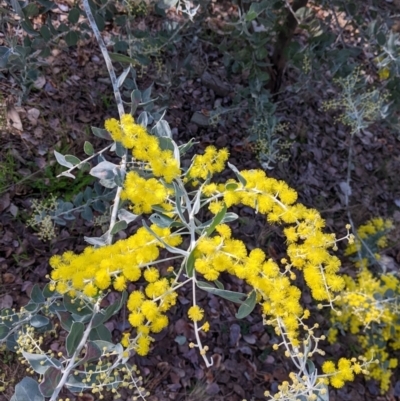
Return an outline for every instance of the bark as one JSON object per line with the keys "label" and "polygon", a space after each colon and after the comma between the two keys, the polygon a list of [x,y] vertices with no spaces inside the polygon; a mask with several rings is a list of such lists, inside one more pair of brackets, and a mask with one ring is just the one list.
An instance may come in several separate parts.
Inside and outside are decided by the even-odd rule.
{"label": "bark", "polygon": [[[278,92],[281,85],[282,77],[286,63],[286,56],[287,48],[291,41],[298,24],[296,19],[291,10],[287,9],[286,17],[277,38],[275,45],[273,54],[271,59],[272,63],[271,71],[271,79],[269,83],[269,88],[272,94],[276,94]],[[291,5],[293,12],[295,12],[301,8],[306,6],[309,0],[294,0]]]}

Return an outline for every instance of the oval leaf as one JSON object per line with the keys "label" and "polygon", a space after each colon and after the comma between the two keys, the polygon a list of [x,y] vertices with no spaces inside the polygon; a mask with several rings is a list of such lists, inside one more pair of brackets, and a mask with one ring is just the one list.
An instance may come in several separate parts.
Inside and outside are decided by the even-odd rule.
{"label": "oval leaf", "polygon": [[95,136],[103,139],[112,140],[111,136],[107,130],[95,127],[92,126],[91,128],[92,132]]}
{"label": "oval leaf", "polygon": [[71,356],[75,351],[77,347],[82,339],[84,333],[84,329],[85,327],[83,323],[79,322],[74,322],[72,325],[71,330],[66,340],[66,347],[68,355],[69,356]]}
{"label": "oval leaf", "polygon": [[45,400],[40,390],[39,391],[39,386],[37,382],[33,379],[29,377],[24,377],[22,381],[17,384],[15,388],[15,394],[13,398],[18,401],[43,401]]}
{"label": "oval leaf", "polygon": [[114,170],[114,169],[118,167],[117,165],[107,161],[102,161],[96,166],[92,168],[89,174],[93,176],[102,180],[109,180],[113,179],[115,175]]}
{"label": "oval leaf", "polygon": [[207,282],[197,281],[196,285],[201,289],[206,291],[212,294],[216,295],[233,302],[238,303],[243,303],[243,299],[245,295],[241,293],[227,290],[223,290],[215,287],[208,283]]}
{"label": "oval leaf", "polygon": [[256,291],[252,291],[248,297],[241,305],[238,311],[235,315],[237,319],[242,319],[246,317],[253,311],[256,304]]}
{"label": "oval leaf", "polygon": [[[42,381],[39,386],[40,391],[43,395],[45,397],[50,397],[53,395],[54,391],[56,388],[61,379],[62,375],[61,370],[58,369],[54,367],[49,367],[46,371],[42,380]],[[19,401],[19,397],[18,400]]]}
{"label": "oval leaf", "polygon": [[223,208],[216,214],[212,221],[210,225],[206,230],[206,235],[209,236],[212,234],[215,229],[216,226],[221,223],[225,216],[227,211],[227,208],[225,204],[224,204]]}
{"label": "oval leaf", "polygon": [[36,315],[32,317],[30,321],[31,326],[38,328],[43,327],[49,324],[50,320],[47,317],[39,315]]}
{"label": "oval leaf", "polygon": [[110,234],[113,235],[117,233],[122,230],[126,229],[127,228],[127,224],[126,221],[122,220],[117,222],[116,222],[112,228]]}
{"label": "oval leaf", "polygon": [[94,150],[93,146],[90,142],[86,141],[85,140],[84,146],[84,150],[85,154],[89,155],[87,156],[92,156],[94,154]]}
{"label": "oval leaf", "polygon": [[54,149],[54,154],[58,163],[61,165],[65,167],[70,168],[74,167],[73,164],[67,161],[66,162],[65,156],[55,150]]}

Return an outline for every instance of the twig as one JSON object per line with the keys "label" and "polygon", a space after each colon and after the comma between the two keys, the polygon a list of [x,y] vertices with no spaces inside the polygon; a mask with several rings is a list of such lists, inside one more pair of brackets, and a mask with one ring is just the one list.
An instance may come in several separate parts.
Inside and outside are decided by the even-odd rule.
{"label": "twig", "polygon": [[112,144],[95,153],[87,158],[83,160],[79,163],[75,165],[69,169],[59,174],[56,178],[59,178],[63,176],[68,176],[67,174],[74,170],[74,169],[79,167],[79,166],[97,156],[112,147],[113,144]]}
{"label": "twig", "polygon": [[66,383],[72,370],[76,365],[76,361],[81,351],[87,343],[88,338],[91,331],[94,319],[97,313],[100,310],[99,306],[99,302],[94,305],[94,307],[91,320],[90,320],[81,340],[76,348],[74,353],[69,359],[68,365],[66,367],[63,371],[63,374],[61,378],[50,399],[50,401],[54,401],[58,400],[58,396],[60,392]]}
{"label": "twig", "polygon": [[107,67],[112,84],[115,98],[116,99],[118,111],[120,118],[124,115],[124,111],[123,104],[120,91],[119,92],[118,84],[114,68],[112,64],[111,58],[110,58],[105,44],[103,40],[100,32],[98,28],[91,10],[88,0],[83,0],[83,5],[91,27],[95,36],[101,51]]}
{"label": "twig", "polygon": [[[83,6],[92,29],[100,48],[108,70],[112,85],[120,119],[125,114],[121,94],[119,90],[118,83],[113,65],[104,42],[101,35],[94,18],[88,0],[83,0]],[[117,219],[118,208],[122,190],[123,188],[119,186],[117,191],[112,210],[110,222],[110,228],[108,232],[106,243],[110,244],[112,240],[111,230]],[[123,176],[126,174],[127,153],[121,159],[121,172]]]}

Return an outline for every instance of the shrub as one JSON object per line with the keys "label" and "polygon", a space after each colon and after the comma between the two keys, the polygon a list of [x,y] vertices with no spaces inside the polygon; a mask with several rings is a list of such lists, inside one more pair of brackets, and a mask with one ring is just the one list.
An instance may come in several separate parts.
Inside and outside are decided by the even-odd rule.
{"label": "shrub", "polygon": [[392,221],[375,218],[360,226],[357,232],[357,237],[353,244],[349,245],[346,250],[346,254],[354,258],[356,266],[360,269],[355,278],[344,276],[346,285],[336,306],[340,313],[331,313],[331,319],[332,327],[329,333],[328,338],[331,343],[336,343],[340,334],[350,333],[356,336],[358,344],[366,358],[376,358],[378,363],[371,366],[368,376],[379,381],[382,394],[388,391],[393,370],[398,364],[398,359],[391,356],[394,350],[400,349],[399,335],[400,331],[399,320],[399,301],[400,281],[395,273],[382,271],[374,274],[372,268],[379,265],[380,256],[379,251],[387,245],[387,233],[393,226]]}
{"label": "shrub", "polygon": [[[383,390],[387,388],[387,372],[396,362],[388,360],[383,348],[375,348],[386,370],[383,375],[370,364],[376,356],[371,353],[350,359],[342,358],[337,362],[325,360],[320,370],[310,359],[316,354],[325,355],[319,344],[326,337],[319,334],[319,325],[312,323],[312,312],[301,305],[301,293],[310,292],[318,308],[339,306],[340,312],[333,321],[358,334],[361,319],[369,324],[387,324],[397,310],[383,311],[382,306],[390,303],[398,285],[391,277],[381,276],[383,286],[369,274],[362,271],[359,276],[369,284],[361,300],[353,295],[360,282],[339,275],[340,261],[334,253],[340,240],[355,241],[348,228],[346,237],[338,239],[324,230],[325,223],[318,211],[297,202],[297,193],[284,182],[268,177],[263,170],[240,171],[228,162],[229,156],[227,149],[206,148],[204,154],[194,156],[188,168],[181,161],[193,142],[178,146],[173,140],[169,125],[163,118],[166,110],[155,107],[150,87],[143,91],[137,88],[133,66],[126,68],[118,78],[110,60],[131,64],[145,62],[140,54],[109,54],[99,32],[114,11],[111,2],[97,8],[85,0],[82,11],[77,5],[69,14],[69,22],[86,29],[80,18],[84,13],[100,45],[112,82],[120,119],[106,119],[105,129],[93,128],[93,134],[115,142],[96,153],[88,141],[84,146],[86,160],[54,152],[58,162],[68,169],[62,175],[72,178],[74,169],[89,170],[99,181],[94,187],[77,195],[72,202],[53,201],[45,213],[39,210],[33,224],[66,223],[79,208],[86,220],[93,219],[93,212],[104,213],[110,208],[110,226],[101,237],[85,237],[89,245],[80,255],[70,251],[51,257],[50,283],[42,290],[34,286],[29,304],[19,311],[3,309],[0,322],[0,339],[9,350],[16,351],[29,366],[28,371],[39,375],[39,381],[27,377],[17,385],[14,400],[27,393],[34,400],[56,400],[64,386],[77,395],[89,389],[103,399],[105,390],[117,393],[120,387],[135,388],[135,396],[144,399],[146,394],[139,372],[128,362],[133,354],[146,355],[151,349],[154,335],[169,325],[168,313],[174,306],[181,287],[191,287],[192,304],[186,312],[193,325],[195,340],[189,347],[197,348],[207,367],[212,365],[208,346],[202,344],[201,332],[207,332],[211,325],[195,294],[199,289],[238,304],[237,319],[245,318],[258,306],[265,324],[272,327],[281,340],[273,345],[274,350],[281,348],[296,368],[290,375],[291,382],[284,381],[273,398],[283,400],[315,400],[328,398],[328,383],[338,389],[360,372],[381,380]],[[266,38],[278,36],[277,44],[286,43],[279,52],[274,52],[275,72],[272,90],[276,94],[285,64],[286,50],[295,55],[297,51],[288,45],[301,16],[304,22],[310,20],[306,10],[284,10],[282,1],[274,1],[274,8],[265,2],[251,4],[235,25],[251,44],[231,67],[250,69],[250,82],[244,93],[254,99],[254,108],[261,114],[271,111],[267,116],[255,116],[253,128],[259,144],[263,145],[259,130],[263,130],[270,145],[279,143],[271,136],[281,128],[265,87],[270,78],[265,60],[267,53],[265,37],[247,32],[257,18],[259,23],[295,20],[288,35],[274,35],[269,25]],[[273,260],[261,249],[248,250],[244,242],[233,237],[229,223],[239,217],[228,209],[238,205],[245,205],[266,216],[268,223],[281,226],[287,247],[287,257],[279,261]],[[328,103],[327,107],[345,106],[345,123],[357,134],[380,115],[387,116],[388,107],[378,91],[359,94],[357,69],[355,81],[351,76],[336,81],[344,88],[339,102]],[[0,48],[1,68],[22,72],[21,84],[25,95],[36,77],[28,62],[36,63],[37,50],[43,45],[42,58],[49,52],[50,33],[63,35],[67,28],[60,26],[53,33],[51,18],[40,30],[41,37],[36,42],[27,37],[24,46],[11,45]],[[126,304],[130,329],[124,333],[120,343],[114,344],[105,323]],[[34,36],[29,17],[51,10],[51,1],[43,8],[12,2],[25,30]],[[56,330],[55,319],[67,333],[63,349],[56,354],[45,348],[45,335]],[[250,288],[247,293],[226,290],[220,278],[222,273],[236,276]],[[140,216],[143,225],[130,237],[113,242],[112,238]],[[379,55],[376,61],[381,79],[391,78],[396,66],[388,72],[388,60]],[[310,23],[309,30],[316,46],[329,47],[318,27]],[[266,168],[279,157],[274,150],[262,147],[260,157]],[[73,29],[64,35],[68,45],[76,45],[78,38],[77,30]],[[350,252],[363,253],[363,237],[361,232]],[[301,63],[309,73],[312,63],[308,49]],[[219,175],[228,165],[234,178],[223,181]],[[107,160],[106,150],[114,153],[121,160],[117,165]],[[358,314],[352,321],[344,307],[356,308]],[[192,19],[196,10],[184,1],[188,15]],[[384,338],[388,340],[393,333],[384,328]],[[370,291],[375,291],[379,302],[373,302]],[[133,117],[138,108],[143,109],[136,121]],[[131,114],[125,114],[125,105],[131,106]],[[360,301],[368,312],[358,310]],[[368,344],[361,335],[360,344]],[[381,34],[378,45],[384,46]],[[299,0],[297,6],[308,2]]]}

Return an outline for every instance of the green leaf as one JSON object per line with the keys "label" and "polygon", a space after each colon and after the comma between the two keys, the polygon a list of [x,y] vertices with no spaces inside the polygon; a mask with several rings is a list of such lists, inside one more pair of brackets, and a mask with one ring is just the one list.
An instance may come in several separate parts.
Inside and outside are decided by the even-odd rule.
{"label": "green leaf", "polygon": [[76,24],[78,21],[80,16],[80,12],[79,8],[75,7],[76,8],[72,8],[70,12],[69,11],[68,19],[71,24]]}
{"label": "green leaf", "polygon": [[66,42],[69,47],[74,46],[76,45],[79,39],[79,34],[75,31],[71,31],[66,34],[65,39]]}
{"label": "green leaf", "polygon": [[43,25],[40,29],[39,31],[44,40],[47,42],[51,39],[52,35],[49,28],[45,25]]}
{"label": "green leaf", "polygon": [[86,350],[85,355],[79,362],[80,364],[94,362],[99,360],[102,355],[102,351],[96,343],[92,341],[88,341],[86,345],[85,350]]}
{"label": "green leaf", "polygon": [[4,46],[0,46],[0,69],[2,69],[6,67],[8,60],[9,57],[11,53],[11,50],[8,48]]}
{"label": "green leaf", "polygon": [[94,342],[103,352],[110,353],[117,352],[115,353],[120,354],[122,351],[123,353],[123,348],[121,344],[120,343],[116,344],[113,343],[109,341],[97,340],[94,341]]}
{"label": "green leaf", "polygon": [[235,316],[238,319],[242,319],[246,317],[253,311],[256,304],[256,291],[253,290],[244,302],[240,306],[238,311]]}
{"label": "green leaf", "polygon": [[245,19],[248,22],[252,21],[257,18],[258,14],[253,10],[250,9],[246,14]]}
{"label": "green leaf", "polygon": [[80,159],[73,155],[65,155],[65,160],[69,163],[70,163],[75,166],[76,165],[80,163],[81,161]]}
{"label": "green leaf", "polygon": [[246,295],[241,293],[227,290],[223,290],[215,287],[210,284],[210,283],[199,281],[198,280],[196,284],[198,288],[199,288],[212,294],[216,295],[233,302],[241,304],[243,303],[243,299]]}
{"label": "green leaf", "polygon": [[[158,138],[160,146],[162,150],[169,150],[174,151],[174,146],[173,141],[171,138],[165,137],[160,137]],[[154,126],[151,131],[152,134],[157,135],[157,134],[154,130]]]}
{"label": "green leaf", "polygon": [[134,115],[135,111],[136,113],[137,108],[141,102],[141,95],[142,97],[140,90],[136,89],[134,89],[131,93],[131,114]]}
{"label": "green leaf", "polygon": [[113,179],[116,174],[115,175],[114,169],[118,168],[119,167],[115,164],[107,161],[102,161],[96,166],[92,168],[89,174],[97,178],[102,179],[108,180]]}
{"label": "green leaf", "polygon": [[73,322],[73,321],[72,317],[70,313],[65,311],[56,311],[56,313],[60,321],[61,327],[65,330],[69,332],[71,329]]}
{"label": "green leaf", "polygon": [[117,53],[109,53],[109,55],[112,61],[120,62],[131,63],[136,64],[137,62],[136,60],[125,55]]}
{"label": "green leaf", "polygon": [[212,220],[211,224],[210,225],[206,230],[206,235],[209,236],[214,232],[216,226],[221,223],[221,222],[225,216],[227,211],[227,208],[225,204],[224,203],[223,209],[218,212]]}
{"label": "green leaf", "polygon": [[154,224],[161,228],[167,228],[171,226],[175,221],[171,218],[161,213],[153,213],[149,218],[150,221]]}
{"label": "green leaf", "polygon": [[94,154],[94,150],[93,146],[90,142],[86,141],[85,140],[84,147],[84,151],[86,155],[91,156]]}
{"label": "green leaf", "polygon": [[39,13],[39,9],[38,7],[34,2],[30,3],[25,7],[24,6],[23,11],[24,13],[26,18],[29,18],[37,16]]}
{"label": "green leaf", "polygon": [[195,262],[195,254],[196,248],[194,248],[189,255],[186,261],[186,267],[185,265],[186,271],[186,273],[189,278],[194,276],[193,275]]}
{"label": "green leaf", "polygon": [[128,224],[135,220],[138,216],[122,208],[118,210],[118,218],[119,220],[123,220]]}
{"label": "green leaf", "polygon": [[182,222],[187,224],[186,218],[184,214],[184,210],[182,208],[181,201],[182,197],[184,194],[183,190],[180,187],[176,182],[173,182],[173,186],[175,191],[176,211],[178,215]]}
{"label": "green leaf", "polygon": [[65,156],[61,154],[55,150],[54,149],[54,154],[58,163],[61,165],[65,167],[70,168],[74,167],[73,164],[67,161],[66,160]]}
{"label": "green leaf", "polygon": [[145,111],[142,111],[137,119],[137,124],[141,125],[146,128],[148,124],[149,119],[148,118],[148,113]]}
{"label": "green leaf", "polygon": [[102,324],[92,329],[89,335],[89,339],[93,341],[100,340],[108,342],[112,342],[111,334],[107,327]]}
{"label": "green leaf", "polygon": [[165,120],[161,120],[152,128],[151,132],[155,134],[155,135],[159,137],[163,137],[172,138],[172,132],[170,127],[167,121]]}
{"label": "green leaf", "polygon": [[377,43],[381,46],[383,47],[385,45],[386,41],[386,36],[381,30],[376,36]]}
{"label": "green leaf", "polygon": [[56,292],[54,289],[51,289],[51,285],[49,283],[47,284],[46,284],[42,292],[43,296],[47,299],[48,298],[50,298],[57,293]]}
{"label": "green leaf", "polygon": [[120,88],[123,84],[126,78],[130,71],[130,67],[128,67],[124,69],[124,70],[118,78],[117,81],[117,87]]}
{"label": "green leaf", "polygon": [[19,349],[19,345],[18,345],[16,337],[16,333],[14,333],[7,337],[6,344],[6,346],[9,351],[15,352]]}
{"label": "green leaf", "polygon": [[238,184],[236,183],[227,183],[225,186],[226,190],[231,191],[233,191],[237,189],[238,188]]}
{"label": "green leaf", "polygon": [[240,174],[239,170],[232,164],[228,162],[228,167],[234,172],[236,176],[243,186],[245,186],[247,182],[244,177]]}
{"label": "green leaf", "polygon": [[39,374],[43,375],[50,366],[57,367],[61,368],[62,366],[58,359],[52,358],[51,359],[48,355],[38,354],[29,353],[25,351],[21,351],[24,357],[29,363],[33,370]]}
{"label": "green leaf", "polygon": [[160,237],[149,227],[145,221],[143,222],[143,226],[150,234],[164,245],[166,249],[172,253],[176,254],[180,254],[186,257],[187,256],[187,252],[179,248],[176,248],[169,245]]}
{"label": "green leaf", "polygon": [[40,392],[42,393],[44,397],[50,397],[53,395],[54,391],[61,380],[62,374],[61,370],[54,367],[49,367],[46,371],[40,384],[39,385]]}
{"label": "green leaf", "polygon": [[94,317],[92,325],[94,328],[105,322],[109,320],[111,316],[115,315],[121,308],[125,303],[127,298],[127,292],[123,290],[122,295],[122,296],[119,302],[115,302],[115,303],[107,307],[106,309],[99,312]]}
{"label": "green leaf", "polygon": [[66,310],[74,314],[82,316],[92,314],[92,310],[86,306],[84,306],[81,302],[81,300],[74,298],[71,297],[67,294],[65,294],[63,300],[64,305]]}
{"label": "green leaf", "polygon": [[11,4],[16,14],[22,19],[26,18],[25,17],[20,5],[18,1],[19,0],[11,0]]}
{"label": "green leaf", "polygon": [[66,347],[68,355],[69,356],[71,356],[76,350],[83,336],[85,328],[84,324],[80,322],[74,322],[72,325],[71,330],[67,337],[66,342]]}
{"label": "green leaf", "polygon": [[34,29],[32,23],[27,19],[26,19],[21,22],[21,27],[29,34],[36,37],[37,36],[40,34],[35,30]]}
{"label": "green leaf", "polygon": [[175,5],[178,3],[178,0],[162,0],[158,2],[157,5],[160,9],[169,9],[176,6]]}
{"label": "green leaf", "polygon": [[36,315],[32,317],[30,321],[31,326],[35,327],[36,328],[40,328],[45,326],[49,324],[50,320],[46,317],[41,315]]}
{"label": "green leaf", "polygon": [[110,232],[110,235],[113,235],[117,233],[122,230],[125,230],[127,227],[128,226],[125,220],[121,220],[121,221],[116,222],[112,228]]}
{"label": "green leaf", "polygon": [[98,28],[100,32],[104,30],[105,26],[105,22],[103,17],[97,13],[95,13],[94,16],[94,18],[96,22]]}
{"label": "green leaf", "polygon": [[224,290],[224,286],[220,281],[216,280],[214,280],[214,282],[217,288]]}
{"label": "green leaf", "polygon": [[38,383],[33,379],[29,377],[24,377],[22,381],[17,384],[15,388],[15,393],[13,397],[16,401],[44,401],[45,399],[41,392],[40,392]]}
{"label": "green leaf", "polygon": [[314,374],[315,370],[316,370],[315,367],[314,363],[309,359],[307,359],[307,369],[308,373],[310,376]]}
{"label": "green leaf", "polygon": [[5,339],[9,333],[10,331],[10,330],[6,325],[2,324],[0,324],[0,341]]}
{"label": "green leaf", "polygon": [[112,138],[108,131],[107,130],[95,127],[92,126],[91,128],[92,132],[95,136],[103,139],[112,140]]}
{"label": "green leaf", "polygon": [[237,220],[239,216],[236,214],[232,212],[228,212],[224,217],[221,223],[228,223]]}
{"label": "green leaf", "polygon": [[151,83],[149,87],[142,92],[142,98],[144,103],[146,103],[150,101],[151,99],[151,94],[153,86],[153,83]]}
{"label": "green leaf", "polygon": [[55,2],[47,0],[37,0],[38,3],[45,7],[44,10],[41,10],[41,13],[47,13],[47,11],[48,11],[55,8],[56,6]]}
{"label": "green leaf", "polygon": [[44,303],[45,301],[45,297],[44,297],[40,288],[39,285],[35,284],[31,292],[30,297],[32,301],[38,304]]}

